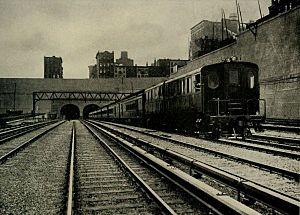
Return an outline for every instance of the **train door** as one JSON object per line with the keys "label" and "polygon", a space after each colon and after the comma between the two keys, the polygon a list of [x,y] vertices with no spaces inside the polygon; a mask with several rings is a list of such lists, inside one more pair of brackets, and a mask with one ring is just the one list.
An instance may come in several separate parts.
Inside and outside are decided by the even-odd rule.
{"label": "train door", "polygon": [[242,77],[243,77],[242,73],[242,69],[241,64],[225,64],[224,67],[225,80],[226,86],[225,85],[226,98],[232,100],[239,100],[242,98],[243,98],[244,91]]}
{"label": "train door", "polygon": [[222,72],[223,66],[221,65],[213,65],[211,66],[203,67],[202,72],[203,94],[204,113],[208,113],[211,115],[216,115],[221,112],[221,107],[222,109],[224,98],[225,100],[224,93],[225,95],[224,88],[224,73]]}
{"label": "train door", "polygon": [[257,113],[255,112],[259,112],[259,105],[260,92],[258,80],[258,69],[257,67],[249,66],[245,66],[243,72],[244,73],[243,78],[243,82],[244,92],[243,96],[247,104],[246,103],[247,114],[254,115]]}

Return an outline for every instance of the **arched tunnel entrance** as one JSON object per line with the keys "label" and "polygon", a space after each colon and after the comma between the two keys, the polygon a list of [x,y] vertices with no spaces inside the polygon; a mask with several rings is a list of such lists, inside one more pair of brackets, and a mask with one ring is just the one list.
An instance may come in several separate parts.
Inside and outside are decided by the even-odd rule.
{"label": "arched tunnel entrance", "polygon": [[78,107],[76,105],[70,104],[66,104],[68,105],[65,105],[61,108],[60,113],[62,117],[63,118],[67,120],[78,119],[79,119],[80,115],[80,111]]}
{"label": "arched tunnel entrance", "polygon": [[83,110],[83,117],[84,119],[88,118],[88,114],[91,112],[99,109],[99,106],[94,104],[90,104],[90,105],[85,106]]}

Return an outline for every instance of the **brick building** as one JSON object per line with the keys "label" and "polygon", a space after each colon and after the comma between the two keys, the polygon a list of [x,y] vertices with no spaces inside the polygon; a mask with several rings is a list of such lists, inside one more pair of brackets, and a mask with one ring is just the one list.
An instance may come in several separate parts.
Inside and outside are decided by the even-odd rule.
{"label": "brick building", "polygon": [[158,59],[157,61],[155,60],[153,64],[154,65],[160,67],[161,67],[163,76],[168,76],[172,75],[172,74],[177,72],[177,69],[181,67],[186,65],[187,64],[189,60],[173,59]]}
{"label": "brick building", "polygon": [[101,52],[98,51],[96,55],[96,62],[97,74],[99,78],[113,78],[114,76],[114,51],[110,52],[107,51]]}
{"label": "brick building", "polygon": [[54,57],[44,57],[44,78],[63,78],[63,74],[62,59],[61,57],[57,57],[53,56]]}
{"label": "brick building", "polygon": [[114,62],[114,52],[103,51],[105,52],[97,52],[96,56],[97,64],[88,66],[89,70],[89,79],[106,78],[132,78],[155,77],[165,77],[169,76],[177,71],[177,68],[181,67],[187,64],[188,60],[172,59],[160,59],[149,66],[146,63],[146,66],[141,66],[133,65],[134,61],[128,57],[127,51],[121,51],[121,57]]}

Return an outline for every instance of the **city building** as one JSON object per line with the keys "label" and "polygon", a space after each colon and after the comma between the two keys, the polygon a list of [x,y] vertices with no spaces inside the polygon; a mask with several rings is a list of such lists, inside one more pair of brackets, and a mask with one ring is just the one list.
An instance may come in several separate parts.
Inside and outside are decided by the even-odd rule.
{"label": "city building", "polygon": [[121,51],[121,57],[118,59],[116,59],[116,64],[126,66],[132,66],[134,65],[134,61],[133,60],[128,58],[128,54],[127,51]]}
{"label": "city building", "polygon": [[114,62],[114,51],[110,52],[106,51],[102,52],[97,51],[96,58],[97,64],[88,66],[89,70],[89,79],[106,78],[132,78],[155,77],[167,77],[172,74],[177,72],[177,69],[187,64],[188,60],[172,59],[164,59],[154,60],[154,64],[153,62],[149,67],[147,62],[145,66],[133,65],[134,61],[128,57],[127,51],[121,51],[121,57]]}
{"label": "city building", "polygon": [[89,70],[89,79],[94,79],[98,78],[97,71],[97,65],[95,64],[96,65],[92,65],[88,66]]}
{"label": "city building", "polygon": [[271,0],[272,4],[269,8],[269,17],[267,17],[267,18],[275,16],[278,14],[283,13],[292,9],[300,5],[300,0]]}
{"label": "city building", "polygon": [[96,65],[98,78],[113,78],[114,76],[114,51],[110,52],[107,51],[101,52],[98,51],[96,55]]}
{"label": "city building", "polygon": [[222,18],[220,22],[216,22],[205,20],[202,21],[191,28],[191,33],[190,50],[189,57],[191,60],[217,49],[229,44],[235,41],[237,35],[243,26],[239,25],[239,22],[236,14],[231,14],[229,19]]}
{"label": "city building", "polygon": [[126,70],[127,66],[120,65],[116,65],[115,67],[114,74],[114,78],[126,78]]}
{"label": "city building", "polygon": [[155,63],[151,64],[162,68],[162,75],[165,76],[170,76],[172,74],[177,72],[178,68],[179,68],[186,65],[187,64],[189,60],[173,59],[157,59],[159,60],[154,60],[154,62]]}
{"label": "city building", "polygon": [[53,56],[54,57],[45,57],[44,55],[44,78],[63,78],[63,74],[62,59],[61,57],[57,57]]}
{"label": "city building", "polygon": [[115,68],[115,73],[114,78],[134,78],[153,77],[166,77],[166,76],[163,72],[163,71],[162,67],[156,66],[124,66],[116,65]]}

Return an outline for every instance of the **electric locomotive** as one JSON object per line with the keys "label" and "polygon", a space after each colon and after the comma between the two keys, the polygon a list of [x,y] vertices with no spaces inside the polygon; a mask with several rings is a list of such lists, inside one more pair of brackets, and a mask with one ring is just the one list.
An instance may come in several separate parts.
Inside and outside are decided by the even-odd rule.
{"label": "electric locomotive", "polygon": [[207,65],[183,75],[168,80],[163,83],[151,88],[145,90],[146,96],[146,105],[145,118],[149,126],[159,128],[177,130],[188,132],[192,132],[196,131],[210,138],[218,138],[221,133],[226,134],[234,134],[244,136],[248,130],[249,126],[259,127],[260,123],[265,120],[265,101],[260,99],[258,73],[258,66],[254,63],[229,60],[220,63]]}

